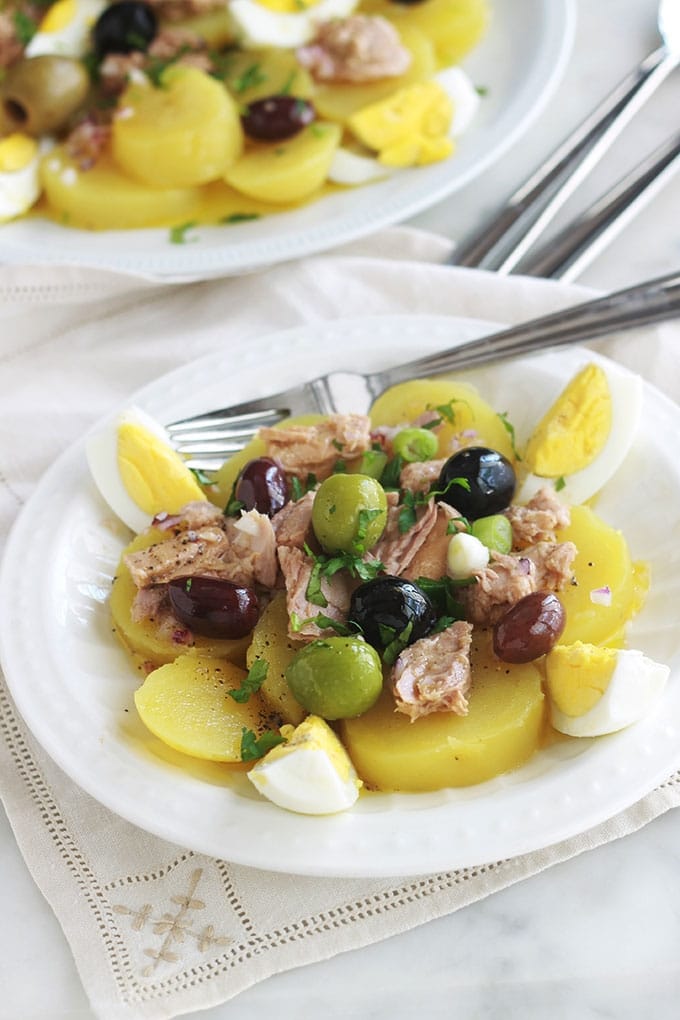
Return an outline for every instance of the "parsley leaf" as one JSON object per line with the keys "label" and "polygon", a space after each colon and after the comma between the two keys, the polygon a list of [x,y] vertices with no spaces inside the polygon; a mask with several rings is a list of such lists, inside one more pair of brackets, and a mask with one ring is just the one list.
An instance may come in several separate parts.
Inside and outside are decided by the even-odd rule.
{"label": "parsley leaf", "polygon": [[22,46],[27,46],[37,31],[37,24],[24,12],[20,10],[16,10],[12,15],[12,20],[17,40]]}
{"label": "parsley leaf", "polygon": [[468,578],[458,581],[448,577],[443,577],[437,580],[425,577],[419,577],[415,582],[426,594],[430,599],[439,617],[448,619],[447,626],[456,620],[464,619],[464,608],[457,596],[457,589],[476,583],[476,578]]}
{"label": "parsley leaf", "polygon": [[232,81],[231,85],[232,91],[238,94],[266,82],[267,76],[262,70],[258,63],[255,63],[246,68],[244,72]]}
{"label": "parsley leaf", "polygon": [[252,694],[256,693],[259,690],[267,676],[268,664],[265,660],[257,659],[254,662],[239,688],[233,689],[228,692],[234,701],[242,704],[247,702]]}
{"label": "parsley leaf", "polygon": [[253,731],[243,726],[241,740],[241,760],[245,762],[255,760],[263,756],[274,747],[282,743],[286,743],[286,738],[270,730],[265,730],[258,739]]}
{"label": "parsley leaf", "polygon": [[176,244],[183,244],[196,241],[197,237],[187,238],[187,232],[198,225],[193,220],[170,228],[170,234],[169,238],[171,243]]}
{"label": "parsley leaf", "polygon": [[312,558],[314,562],[305,594],[308,601],[323,608],[327,607],[328,603],[321,588],[321,580],[325,577],[329,578],[341,570],[346,570],[352,577],[356,577],[363,581],[374,579],[378,573],[384,572],[384,564],[378,560],[371,560],[365,561],[359,556],[346,552],[337,553],[331,556],[322,553],[318,554],[314,553],[309,546],[305,545],[304,550],[308,556]]}
{"label": "parsley leaf", "polygon": [[555,483],[555,491],[558,492],[565,488],[566,484],[566,480],[565,480],[564,476],[560,476]]}
{"label": "parsley leaf", "polygon": [[314,623],[321,629],[332,629],[341,636],[350,636],[356,632],[356,627],[333,619],[322,613],[316,614],[315,616],[304,619],[300,618],[297,613],[293,612],[290,616],[290,624],[292,632],[299,632],[307,623]]}
{"label": "parsley leaf", "polygon": [[220,221],[221,224],[233,224],[255,220],[261,217],[259,213],[254,213],[236,212],[224,217]]}
{"label": "parsley leaf", "polygon": [[388,461],[379,479],[380,483],[385,490],[392,490],[399,489],[400,485],[400,475],[404,462],[402,456],[398,455]]}
{"label": "parsley leaf", "polygon": [[395,636],[386,646],[383,653],[383,659],[386,664],[391,665],[395,662],[401,652],[408,644],[413,628],[413,619],[409,621],[402,631]]}
{"label": "parsley leaf", "polygon": [[212,480],[206,473],[199,469],[191,468],[188,470],[190,470],[196,481],[199,485],[204,486],[209,486],[213,484]]}
{"label": "parsley leaf", "polygon": [[508,412],[499,412],[497,415],[507,432],[510,438],[511,446],[514,456],[517,461],[521,461],[522,459],[517,450],[516,443],[515,429],[508,419]]}

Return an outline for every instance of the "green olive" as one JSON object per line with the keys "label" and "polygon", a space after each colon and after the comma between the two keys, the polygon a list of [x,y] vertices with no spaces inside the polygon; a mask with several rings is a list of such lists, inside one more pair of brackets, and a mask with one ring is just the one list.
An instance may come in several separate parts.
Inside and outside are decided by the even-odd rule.
{"label": "green olive", "polygon": [[69,117],[84,101],[89,91],[90,81],[86,70],[78,60],[52,55],[43,55],[19,61],[9,69],[0,87],[0,111],[2,119],[2,128],[6,131],[20,131],[36,137],[58,130],[65,125]]}
{"label": "green olive", "polygon": [[332,553],[343,552],[361,555],[375,544],[383,532],[387,519],[387,503],[384,489],[375,478],[361,474],[334,474],[322,482],[315,496],[312,512],[312,525],[317,538],[325,550]]}
{"label": "green olive", "polygon": [[382,689],[383,676],[379,654],[360,637],[332,637],[327,639],[315,640],[296,653],[286,670],[286,680],[296,700],[308,711],[329,720],[355,717],[368,710],[377,701]]}

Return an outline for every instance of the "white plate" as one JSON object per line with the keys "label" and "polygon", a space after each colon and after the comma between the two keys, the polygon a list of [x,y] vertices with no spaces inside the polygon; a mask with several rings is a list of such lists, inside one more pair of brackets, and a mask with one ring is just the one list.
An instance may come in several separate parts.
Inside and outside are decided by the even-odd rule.
{"label": "white plate", "polygon": [[207,278],[213,275],[234,274],[321,251],[353,240],[414,215],[470,182],[514,144],[552,95],[566,63],[574,35],[574,0],[492,0],[493,20],[488,35],[464,65],[475,83],[488,89],[476,123],[460,141],[457,154],[449,161],[410,171],[363,188],[343,190],[297,210],[238,225],[207,227],[191,232],[191,244],[170,244],[168,230],[85,232],[33,217],[0,226],[0,261],[7,263],[56,263],[99,267],[156,276]]}
{"label": "white plate", "polygon": [[[608,485],[597,506],[604,518],[627,534],[634,557],[648,560],[654,573],[651,597],[630,630],[630,644],[673,667],[672,678],[657,709],[635,727],[605,738],[568,742],[538,753],[524,768],[476,787],[425,794],[380,794],[365,796],[352,811],[335,817],[313,818],[286,813],[258,797],[244,776],[172,753],[146,731],[136,714],[132,693],[140,680],[112,635],[106,599],[121,549],[129,535],[112,521],[88,477],[82,441],[65,453],[42,480],[11,533],[0,578],[0,651],[13,697],[33,733],[64,771],[99,801],[137,825],[171,841],[222,858],[267,869],[318,875],[406,875],[480,864],[543,847],[580,832],[625,808],[661,782],[680,764],[680,633],[676,623],[680,592],[680,533],[676,511],[680,501],[680,467],[670,439],[680,431],[680,408],[647,386],[640,435],[623,468]],[[483,323],[439,317],[403,316],[343,321],[304,327],[248,343],[235,374],[232,351],[208,356],[159,380],[136,395],[134,401],[164,421],[268,391],[266,376],[285,386],[320,370],[358,365],[374,369],[454,344],[483,330]],[[595,354],[573,349],[467,373],[495,407],[508,413],[522,437],[571,373]]]}

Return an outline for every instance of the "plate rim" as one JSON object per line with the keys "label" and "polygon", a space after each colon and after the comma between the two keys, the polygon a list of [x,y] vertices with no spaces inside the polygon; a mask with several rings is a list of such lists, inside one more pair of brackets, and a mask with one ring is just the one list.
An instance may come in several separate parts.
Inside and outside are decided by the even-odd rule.
{"label": "plate rim", "polygon": [[[294,874],[352,877],[381,877],[422,874],[471,866],[539,849],[579,833],[630,805],[668,776],[670,770],[665,763],[647,784],[644,792],[637,791],[632,799],[626,797],[603,814],[597,804],[577,832],[567,826],[556,838],[537,846],[533,841],[514,837],[510,852],[501,854],[495,852],[482,859],[477,856],[468,860],[463,857],[442,859],[441,851],[434,851],[422,864],[408,865],[399,853],[388,863],[377,868],[349,860],[340,867],[306,862],[303,868],[290,867],[290,863],[278,867],[269,854],[238,853],[235,857],[226,846],[218,847],[181,839],[175,829],[149,825],[142,806],[122,810],[115,797],[103,796],[93,777],[74,775],[70,762],[54,748],[52,739],[46,736],[44,722],[26,719],[24,692],[18,680],[21,671],[15,664],[14,636],[10,627],[10,614],[1,611],[15,575],[17,557],[21,558],[21,541],[35,509],[54,480],[63,476],[64,466],[81,459],[78,468],[81,483],[89,483],[83,452],[86,437],[82,437],[61,454],[42,477],[15,522],[8,537],[0,569],[0,658],[6,666],[7,686],[28,727],[52,758],[79,786],[105,806],[134,824],[162,838],[214,856],[228,857],[236,863]],[[394,315],[361,317],[303,325],[260,337],[256,346],[263,347],[288,341],[295,335],[308,339],[325,330],[347,330],[358,324],[374,328],[378,319],[388,331],[398,324],[403,327],[407,320],[416,328],[428,327],[428,335],[432,335],[436,323],[444,330],[458,330],[462,324],[477,331],[489,325],[481,321],[440,315]],[[204,355],[187,366],[181,366],[141,388],[129,401],[144,404],[156,389],[160,393],[167,384],[181,381],[189,367],[202,372],[225,356],[224,351]],[[679,406],[645,380],[645,389],[657,403],[666,406],[676,415],[680,414]],[[270,833],[271,818],[280,819],[285,813],[273,807],[274,815],[256,820],[258,831]],[[589,359],[609,361],[594,351],[580,347],[571,349],[574,357],[587,355]],[[306,830],[313,831],[314,824],[326,825],[326,819],[303,819],[293,816]],[[510,787],[503,794],[517,800],[517,788]],[[568,352],[563,349],[553,353],[562,361]],[[93,427],[98,428],[108,415]],[[389,798],[395,795],[380,795]]]}

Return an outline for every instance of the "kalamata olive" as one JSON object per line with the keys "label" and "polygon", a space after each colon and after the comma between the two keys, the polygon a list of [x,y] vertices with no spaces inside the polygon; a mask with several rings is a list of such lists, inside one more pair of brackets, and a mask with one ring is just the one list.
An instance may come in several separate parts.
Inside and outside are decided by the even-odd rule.
{"label": "kalamata olive", "polygon": [[259,614],[258,596],[250,589],[222,579],[196,576],[175,579],[169,582],[168,589],[172,609],[179,620],[197,634],[216,638],[233,639],[243,637],[251,632],[257,622]]}
{"label": "kalamata olive", "polygon": [[[516,477],[511,463],[499,452],[483,447],[466,447],[453,455],[445,462],[435,487],[438,500],[448,503],[470,520],[495,514],[504,509],[510,504],[515,491]],[[455,479],[463,479],[462,485]]]}
{"label": "kalamata olive", "polygon": [[93,27],[92,36],[95,53],[101,59],[109,53],[129,53],[135,51],[146,51],[157,32],[157,18],[150,4],[136,0],[119,0],[104,9]]}
{"label": "kalamata olive", "polygon": [[399,640],[405,646],[428,634],[436,622],[436,612],[429,598],[418,585],[402,578],[388,575],[364,582],[355,589],[351,597],[348,619],[359,626],[366,641],[379,650],[383,650],[395,640]]}
{"label": "kalamata olive", "polygon": [[559,598],[551,592],[539,591],[525,596],[506,612],[493,628],[493,644],[495,655],[503,661],[513,663],[523,663],[531,661],[549,652],[562,634],[566,621],[566,612]]}
{"label": "kalamata olive", "polygon": [[20,60],[8,69],[0,87],[0,99],[2,111],[2,122],[0,132],[20,131],[36,137],[58,130],[66,123],[71,114],[81,106],[87,96],[90,86],[89,76],[80,61],[71,58],[52,55],[42,55]]}
{"label": "kalamata olive", "polygon": [[271,517],[286,504],[289,498],[288,480],[281,466],[271,458],[261,457],[249,461],[239,474],[233,496],[248,510],[254,509],[263,514]]}
{"label": "kalamata olive", "polygon": [[286,95],[274,95],[254,101],[248,106],[247,111],[241,118],[244,131],[252,139],[264,141],[281,141],[292,137],[315,120],[316,114],[313,105],[304,99]]}
{"label": "kalamata olive", "polygon": [[372,548],[381,536],[387,521],[387,501],[385,491],[376,479],[367,475],[338,473],[331,475],[322,482],[315,496],[312,511],[312,523],[315,535],[327,553],[347,552],[359,555]]}
{"label": "kalamata olive", "polygon": [[323,640],[315,640],[296,653],[286,669],[286,680],[296,700],[311,713],[331,720],[359,716],[374,704],[382,691],[383,673],[379,656],[371,646],[358,637],[331,637]]}

